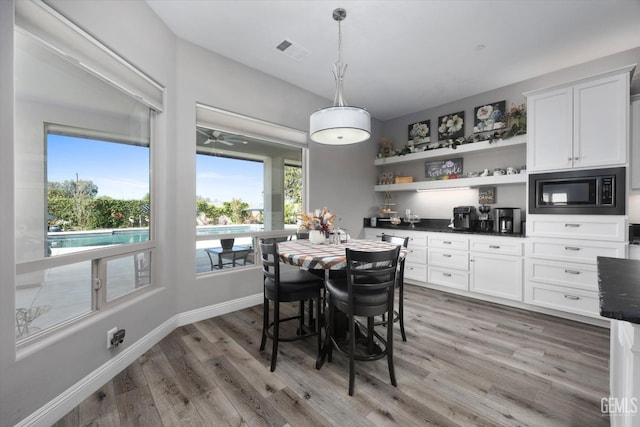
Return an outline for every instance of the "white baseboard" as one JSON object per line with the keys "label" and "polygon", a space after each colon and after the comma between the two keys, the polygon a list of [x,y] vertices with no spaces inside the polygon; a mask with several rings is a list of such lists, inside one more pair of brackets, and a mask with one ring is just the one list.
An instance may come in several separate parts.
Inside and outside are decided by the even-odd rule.
{"label": "white baseboard", "polygon": [[259,293],[206,307],[200,308],[179,314],[176,316],[177,320],[177,327],[191,324],[206,319],[219,316],[263,303],[263,294]]}
{"label": "white baseboard", "polygon": [[17,424],[16,427],[46,427],[52,425],[96,391],[156,344],[178,327],[263,303],[263,295],[260,293],[183,313],[177,314],[125,349],[114,357]]}

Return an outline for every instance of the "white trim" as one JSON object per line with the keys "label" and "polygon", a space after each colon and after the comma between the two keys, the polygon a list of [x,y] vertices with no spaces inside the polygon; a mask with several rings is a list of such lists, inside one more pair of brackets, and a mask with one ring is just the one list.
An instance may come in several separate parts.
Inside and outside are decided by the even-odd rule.
{"label": "white trim", "polygon": [[264,297],[260,293],[178,314],[169,319],[130,346],[126,348],[105,363],[18,423],[15,427],[24,427],[28,426],[43,427],[52,425],[127,367],[178,327],[213,317],[215,317],[262,303]]}
{"label": "white trim", "polygon": [[178,314],[176,317],[178,327],[194,323],[199,321],[237,311],[263,303],[263,294],[260,293],[205,307]]}

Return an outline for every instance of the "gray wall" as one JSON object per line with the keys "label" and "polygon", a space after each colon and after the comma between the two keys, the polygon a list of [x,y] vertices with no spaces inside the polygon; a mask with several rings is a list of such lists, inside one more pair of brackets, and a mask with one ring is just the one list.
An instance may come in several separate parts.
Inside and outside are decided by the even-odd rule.
{"label": "gray wall", "polygon": [[[10,426],[24,418],[96,370],[119,353],[139,343],[153,345],[146,337],[177,314],[260,293],[260,270],[256,268],[196,279],[194,262],[195,242],[193,208],[195,201],[195,106],[198,102],[304,131],[308,130],[309,115],[317,109],[329,105],[330,101],[177,39],[143,1],[90,1],[56,0],[50,2],[52,6],[118,52],[166,87],[166,109],[157,119],[154,159],[155,184],[153,189],[158,243],[156,255],[157,290],[102,312],[16,354],[14,346],[14,270],[15,260],[13,227],[0,227],[1,280],[0,297],[0,426]],[[373,159],[377,150],[373,142],[342,148],[326,147],[311,143],[309,156],[311,168],[309,172],[310,208],[327,206],[340,216],[339,224],[356,234],[361,234],[361,219],[374,202],[371,185],[375,173],[370,162],[361,159]],[[3,224],[14,224],[12,156],[13,151],[12,50],[13,26],[12,1],[0,1],[0,20],[2,35],[0,47],[0,107],[3,112],[0,145],[2,168],[0,172],[0,216]],[[128,329],[125,344],[114,352],[104,349],[105,331],[115,325]],[[331,75],[327,71],[327,84],[332,85]]]}
{"label": "gray wall", "polygon": [[[383,135],[392,139],[397,150],[407,143],[408,125],[420,121],[431,119],[431,137],[433,142],[437,136],[437,120],[439,116],[465,110],[465,137],[473,133],[473,115],[475,107],[490,103],[506,100],[507,106],[524,104],[526,100],[522,94],[531,90],[554,86],[585,78],[631,64],[640,63],[640,47],[603,58],[476,95],[434,108],[421,111],[384,122]],[[393,197],[400,213],[406,208],[411,208],[423,218],[450,218],[452,207],[459,205],[478,205],[477,189],[453,191],[424,193],[408,192],[394,192]],[[513,166],[517,167],[525,164],[526,155],[525,148],[502,151],[497,155],[487,154],[470,154],[464,157],[464,171],[477,171],[486,168]],[[495,206],[526,208],[525,185],[497,186],[497,202]],[[424,179],[424,162],[417,162],[407,166],[398,165],[388,169],[414,176],[416,180]],[[384,193],[377,196],[380,203],[384,199]],[[380,172],[387,169],[378,166]]]}
{"label": "gray wall", "polygon": [[[158,243],[156,263],[157,290],[98,314],[83,322],[16,354],[14,346],[14,219],[13,192],[12,1],[0,1],[0,197],[0,257],[0,426],[13,425],[95,371],[120,352],[136,344],[151,345],[144,337],[178,314],[260,292],[259,269],[253,269],[196,279],[194,263],[195,234],[193,227],[193,208],[195,200],[195,102],[199,102],[298,129],[308,130],[308,114],[331,103],[288,84],[176,39],[142,0],[98,1],[51,0],[53,6],[142,69],[166,87],[166,111],[158,117],[154,165],[156,176],[154,192]],[[397,142],[405,141],[407,124],[427,118],[435,122],[437,115],[465,109],[469,118],[473,108],[483,102],[502,100],[520,103],[520,92],[594,74],[602,70],[639,61],[638,49],[602,61],[469,98],[435,109],[421,112],[382,124],[374,121],[372,139],[367,143],[338,148],[310,143],[309,162],[310,209],[328,206],[339,216],[338,225],[348,228],[352,236],[362,236],[361,218],[376,211],[379,198],[372,190],[378,174],[373,164],[380,137],[387,134]],[[127,329],[127,341],[114,354],[104,348],[105,331],[116,324]],[[406,202],[419,205],[423,216],[437,216],[430,206],[443,203],[441,197]],[[326,84],[333,84],[328,72]]]}

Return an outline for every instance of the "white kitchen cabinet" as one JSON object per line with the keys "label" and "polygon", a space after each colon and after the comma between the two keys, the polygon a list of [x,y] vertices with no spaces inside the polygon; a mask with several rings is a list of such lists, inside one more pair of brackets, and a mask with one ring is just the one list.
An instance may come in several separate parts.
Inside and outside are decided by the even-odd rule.
{"label": "white kitchen cabinet", "polygon": [[470,291],[521,302],[523,298],[523,244],[524,239],[520,238],[481,236],[472,236],[469,241],[470,247]]}
{"label": "white kitchen cabinet", "polygon": [[630,117],[631,123],[630,146],[631,155],[630,160],[630,164],[631,188],[635,190],[640,189],[640,95],[635,95],[631,98]]}
{"label": "white kitchen cabinet", "polygon": [[528,133],[527,154],[527,167],[529,171],[545,171],[575,168],[593,168],[609,166],[624,166],[627,161],[629,110],[630,73],[633,68],[629,67],[561,87],[525,93],[527,100],[527,129]]}
{"label": "white kitchen cabinet", "polygon": [[628,224],[626,216],[610,215],[539,215],[529,214],[527,217],[527,236],[536,237],[545,237],[569,239],[579,239],[624,242],[628,241]]}
{"label": "white kitchen cabinet", "polygon": [[527,215],[527,240],[526,249],[524,301],[529,304],[600,319],[599,308],[597,266],[597,256],[604,256],[625,258],[628,250],[627,236],[628,232],[626,216],[608,215]]}
{"label": "white kitchen cabinet", "polygon": [[518,301],[522,301],[523,295],[523,261],[521,257],[476,252],[470,254],[470,290],[476,292],[494,296]]}
{"label": "white kitchen cabinet", "polygon": [[458,270],[450,268],[438,267],[429,265],[428,268],[427,282],[433,284],[465,291],[469,291],[469,275],[467,271]]}

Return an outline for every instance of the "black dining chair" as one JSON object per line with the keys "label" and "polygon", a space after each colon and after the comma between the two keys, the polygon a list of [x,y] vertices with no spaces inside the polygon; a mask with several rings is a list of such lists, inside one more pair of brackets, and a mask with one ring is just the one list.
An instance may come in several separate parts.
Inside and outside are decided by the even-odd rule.
{"label": "black dining chair", "polygon": [[[324,287],[324,280],[302,269],[297,269],[281,271],[277,242],[261,240],[259,244],[263,268],[264,298],[262,339],[259,350],[264,350],[267,338],[272,339],[271,372],[275,371],[278,352],[278,342],[293,341],[317,335],[317,348],[319,353],[322,345],[320,324],[321,312],[321,291]],[[315,328],[311,331],[304,323],[304,300],[315,300],[316,311],[315,322]],[[280,303],[300,301],[299,315],[280,318]],[[280,323],[299,319],[297,335],[284,337],[280,337]],[[273,310],[274,314],[273,321],[269,321],[270,301],[273,301]]]}
{"label": "black dining chair", "polygon": [[[397,322],[399,323],[402,339],[405,343],[407,341],[404,326],[404,269],[405,257],[402,257],[399,261],[399,269],[396,283],[396,287],[398,290],[398,311],[394,310],[393,317],[393,322]],[[383,234],[382,237],[382,241],[388,242],[393,244],[400,245],[407,249],[408,245],[409,237],[402,237]],[[383,322],[384,324],[384,317]]]}
{"label": "black dining chair", "polygon": [[[376,360],[386,356],[391,383],[396,387],[396,382],[393,361],[393,322],[386,322],[386,337],[381,336],[374,328],[374,317],[386,314],[393,317],[394,294],[400,246],[391,250],[371,252],[346,249],[347,266],[346,271],[346,278],[329,278],[326,282],[325,300],[329,311],[325,345],[327,352],[327,360],[331,363],[333,348],[349,356],[349,395],[353,395],[355,376],[355,360],[362,361]],[[335,309],[347,314],[348,330],[346,342],[335,337]],[[357,334],[361,334],[361,328],[355,317],[367,317],[365,341],[366,349],[356,346]]]}

